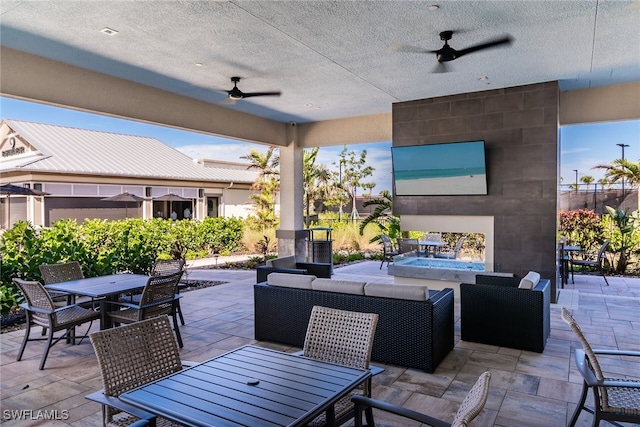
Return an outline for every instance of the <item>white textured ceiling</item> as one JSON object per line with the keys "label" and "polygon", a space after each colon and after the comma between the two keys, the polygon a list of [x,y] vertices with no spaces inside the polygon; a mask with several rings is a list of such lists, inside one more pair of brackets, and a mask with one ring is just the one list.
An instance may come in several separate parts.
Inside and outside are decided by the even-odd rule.
{"label": "white textured ceiling", "polygon": [[[1,45],[213,103],[224,101],[226,93],[218,91],[231,89],[230,76],[242,76],[239,88],[245,92],[281,90],[283,96],[250,98],[225,107],[284,122],[306,122],[389,112],[394,102],[558,80],[562,91],[640,81],[640,1],[609,0],[549,1],[216,1],[25,1],[1,0],[0,5],[0,41]],[[399,43],[436,51],[444,44],[437,35],[444,30],[457,30],[450,45],[459,49],[507,34],[514,38],[513,45],[466,55],[451,63],[452,72],[441,74],[429,73],[437,63],[433,54],[396,52],[389,47]],[[110,37],[99,31],[107,26],[119,33]],[[428,10],[431,4],[440,5],[436,11]]]}

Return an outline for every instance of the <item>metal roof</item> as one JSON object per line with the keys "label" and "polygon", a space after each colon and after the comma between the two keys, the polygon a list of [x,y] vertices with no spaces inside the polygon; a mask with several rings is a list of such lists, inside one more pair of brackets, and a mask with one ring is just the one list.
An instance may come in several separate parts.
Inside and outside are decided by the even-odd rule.
{"label": "metal roof", "polygon": [[[218,105],[233,86],[229,77],[242,76],[238,87],[245,92],[282,90],[281,97],[254,97],[221,106],[282,122],[309,122],[391,112],[392,103],[558,80],[562,91],[640,81],[640,0],[518,1],[328,1],[168,1],[56,0],[42,1],[2,0],[0,42],[3,46]],[[441,48],[440,31],[457,30],[449,44],[457,50],[509,33],[514,39],[513,45],[474,53],[451,62],[452,72],[431,74],[436,62],[435,54],[423,52]],[[414,45],[416,53],[393,50],[395,44]],[[107,27],[115,31],[108,35],[100,31]]]}
{"label": "metal roof", "polygon": [[257,176],[257,171],[218,167],[205,167],[182,153],[154,138],[52,125],[8,119],[4,119],[5,123],[36,149],[39,153],[27,153],[0,163],[0,170],[6,172],[13,170],[54,173],[95,175],[222,182],[253,183]]}

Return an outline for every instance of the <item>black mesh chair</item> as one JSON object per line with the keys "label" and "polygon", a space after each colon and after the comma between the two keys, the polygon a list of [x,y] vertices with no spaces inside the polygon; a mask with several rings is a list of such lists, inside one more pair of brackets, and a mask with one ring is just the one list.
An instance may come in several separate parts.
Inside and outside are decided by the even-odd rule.
{"label": "black mesh chair", "polygon": [[[50,295],[41,283],[36,281],[27,281],[15,278],[13,280],[24,296],[26,303],[20,305],[27,314],[27,323],[24,338],[16,360],[21,361],[27,341],[46,340],[46,345],[38,369],[43,370],[50,348],[62,339],[67,337],[82,338],[74,335],[76,326],[98,319],[99,313],[82,307],[76,304],[67,305],[62,307],[56,307]],[[29,338],[32,325],[38,325],[45,329],[47,337]],[[66,331],[61,335],[55,338],[54,334],[59,331]]]}
{"label": "black mesh chair", "polygon": [[393,257],[399,254],[399,251],[395,248],[391,239],[388,235],[382,234],[381,233],[380,238],[383,244],[383,258],[381,263],[380,268],[381,269],[385,261],[389,264],[389,263],[393,261]]}
{"label": "black mesh chair", "polygon": [[586,268],[594,269],[595,271],[600,273],[603,277],[607,286],[609,285],[605,272],[604,265],[605,252],[610,242],[608,239],[602,245],[596,254],[585,254],[582,259],[570,259],[569,262],[572,267],[576,266],[580,268],[581,272],[584,272]]}
{"label": "black mesh chair", "polygon": [[139,303],[121,302],[112,302],[108,303],[110,311],[107,312],[108,317],[116,324],[127,324],[136,322],[158,316],[168,315],[172,317],[175,334],[180,348],[184,347],[178,326],[176,314],[177,302],[181,296],[177,292],[178,283],[182,275],[182,271],[174,274],[155,276],[150,276],[140,297]]}

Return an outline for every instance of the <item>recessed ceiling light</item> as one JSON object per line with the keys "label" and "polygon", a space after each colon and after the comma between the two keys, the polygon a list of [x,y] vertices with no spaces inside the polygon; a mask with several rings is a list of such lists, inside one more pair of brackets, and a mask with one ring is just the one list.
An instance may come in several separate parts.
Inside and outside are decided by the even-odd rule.
{"label": "recessed ceiling light", "polygon": [[440,9],[438,5],[430,5],[429,7],[428,5],[428,10],[433,11]]}
{"label": "recessed ceiling light", "polygon": [[201,67],[204,65],[201,63],[195,63],[195,66],[197,67]]}
{"label": "recessed ceiling light", "polygon": [[477,80],[480,81],[485,81],[489,79],[487,76],[480,76],[482,77],[478,77]]}
{"label": "recessed ceiling light", "polygon": [[115,30],[107,27],[104,28],[99,31],[107,35],[112,36],[118,34],[118,31]]}

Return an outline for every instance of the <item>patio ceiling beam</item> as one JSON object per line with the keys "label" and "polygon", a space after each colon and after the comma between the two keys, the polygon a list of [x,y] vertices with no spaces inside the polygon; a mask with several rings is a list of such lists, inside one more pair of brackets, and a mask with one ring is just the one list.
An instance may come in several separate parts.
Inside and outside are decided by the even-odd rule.
{"label": "patio ceiling beam", "polygon": [[148,86],[84,69],[5,47],[0,49],[0,93],[5,96],[121,118],[156,124],[253,142],[281,146],[287,143],[287,124],[274,121],[222,107]]}
{"label": "patio ceiling beam", "polygon": [[[278,122],[216,105],[130,81],[114,77],[5,47],[0,47],[0,94],[4,96],[115,117],[246,141],[277,146],[286,146],[289,123]],[[309,147],[390,141],[392,137],[392,124],[391,113],[299,124],[299,147]]]}

